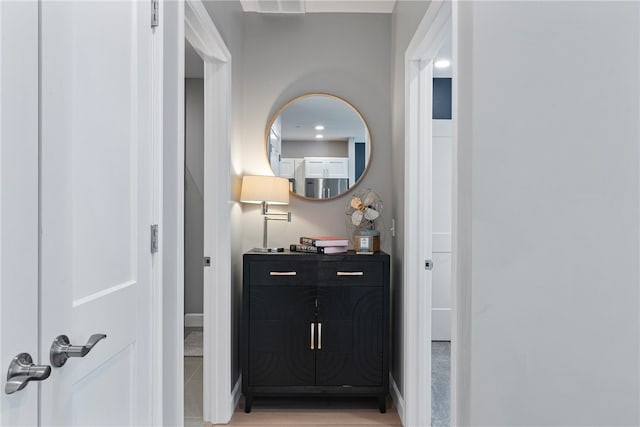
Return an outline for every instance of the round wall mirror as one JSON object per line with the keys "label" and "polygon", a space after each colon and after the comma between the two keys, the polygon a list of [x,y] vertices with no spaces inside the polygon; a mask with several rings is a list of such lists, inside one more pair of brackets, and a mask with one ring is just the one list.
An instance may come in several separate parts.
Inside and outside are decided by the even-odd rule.
{"label": "round wall mirror", "polygon": [[309,94],[291,100],[279,110],[267,126],[266,137],[266,154],[271,167],[275,175],[289,179],[291,193],[309,199],[331,199],[339,196],[355,186],[365,174],[370,162],[372,145],[368,128],[364,119],[357,109],[341,98],[326,94]]}

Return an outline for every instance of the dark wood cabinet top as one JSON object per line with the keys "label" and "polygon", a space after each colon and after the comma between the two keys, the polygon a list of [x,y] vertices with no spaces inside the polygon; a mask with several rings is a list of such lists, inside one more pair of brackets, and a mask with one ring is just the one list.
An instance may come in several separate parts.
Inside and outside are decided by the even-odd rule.
{"label": "dark wood cabinet top", "polygon": [[327,261],[356,260],[363,261],[367,261],[367,259],[374,259],[379,260],[382,258],[389,258],[389,254],[381,251],[371,254],[357,254],[352,250],[342,254],[317,254],[298,252],[293,252],[286,250],[284,252],[270,253],[247,252],[242,256],[247,260],[268,260],[285,259],[289,257],[294,257],[297,259],[302,259],[306,258],[310,260],[321,261],[319,262]]}

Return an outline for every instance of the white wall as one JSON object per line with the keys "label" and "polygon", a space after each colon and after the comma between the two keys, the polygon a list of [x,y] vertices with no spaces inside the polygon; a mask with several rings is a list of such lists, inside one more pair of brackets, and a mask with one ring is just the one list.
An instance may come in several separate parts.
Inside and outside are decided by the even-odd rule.
{"label": "white wall", "polygon": [[[311,92],[326,92],[342,97],[351,103],[362,113],[370,127],[373,143],[371,169],[355,191],[371,187],[381,196],[385,204],[381,228],[389,228],[392,201],[390,163],[391,152],[390,101],[390,16],[381,14],[311,14],[296,16],[271,16],[248,13],[245,17],[245,30],[243,88],[243,112],[242,170],[244,174],[272,174],[265,153],[265,129],[273,115],[288,101],[300,95]],[[329,234],[346,235],[345,207],[348,201],[347,197],[321,202],[292,197],[289,207],[293,215],[292,223],[270,222],[269,227],[269,245],[288,246],[304,234]],[[262,233],[262,219],[258,206],[243,206],[244,248],[248,249],[260,244]],[[391,247],[390,236],[382,229],[382,248],[388,251]]]}
{"label": "white wall", "polygon": [[184,233],[185,237],[184,258],[185,277],[184,286],[184,311],[186,315],[203,313],[203,299],[204,289],[203,285],[204,209],[204,161],[204,79],[188,78],[185,81],[185,194]]}
{"label": "white wall", "polygon": [[391,217],[396,219],[396,237],[392,242],[392,335],[392,350],[391,371],[401,393],[403,390],[403,378],[404,374],[403,359],[403,332],[402,313],[403,289],[404,227],[403,221],[404,213],[404,158],[405,154],[404,145],[404,131],[405,121],[404,102],[405,67],[404,56],[406,49],[429,5],[430,1],[398,1],[392,16],[392,56],[391,60],[392,74],[392,147],[391,153],[393,190],[391,200],[387,204],[391,209]]}
{"label": "white wall", "polygon": [[463,389],[460,425],[639,425],[639,228],[639,146],[640,6],[638,2],[459,2],[460,135],[458,156],[463,168],[460,197],[462,209],[462,241],[471,245],[464,249],[461,281],[468,318],[461,318],[472,333],[464,350],[460,373],[470,373],[469,393]]}

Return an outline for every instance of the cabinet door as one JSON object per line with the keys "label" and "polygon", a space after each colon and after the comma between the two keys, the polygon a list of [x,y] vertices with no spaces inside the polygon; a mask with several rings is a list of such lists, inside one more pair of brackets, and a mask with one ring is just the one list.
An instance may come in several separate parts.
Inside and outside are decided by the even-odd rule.
{"label": "cabinet door", "polygon": [[318,157],[314,158],[308,157],[305,160],[305,178],[349,178],[348,167],[348,158]]}
{"label": "cabinet door", "polygon": [[327,170],[327,178],[349,178],[348,167],[348,158],[336,158],[334,159],[327,159],[325,166]]}
{"label": "cabinet door", "polygon": [[325,178],[327,173],[326,168],[326,163],[324,159],[309,158],[305,158],[305,178]]}
{"label": "cabinet door", "polygon": [[383,384],[383,286],[349,285],[332,285],[324,286],[320,284],[318,288],[318,348],[316,356],[316,386],[379,386]]}
{"label": "cabinet door", "polygon": [[315,377],[315,351],[312,347],[311,326],[315,319],[315,308],[316,290],[315,286],[288,285],[259,285],[250,287],[249,305],[249,349],[248,386],[296,386],[313,385]]}

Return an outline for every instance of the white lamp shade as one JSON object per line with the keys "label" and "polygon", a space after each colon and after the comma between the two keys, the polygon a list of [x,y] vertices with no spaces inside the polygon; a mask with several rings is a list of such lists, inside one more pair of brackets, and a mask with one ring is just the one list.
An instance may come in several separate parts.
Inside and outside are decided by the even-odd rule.
{"label": "white lamp shade", "polygon": [[243,176],[240,201],[244,203],[254,203],[259,204],[265,202],[272,204],[289,204],[289,183],[288,179],[274,176]]}

